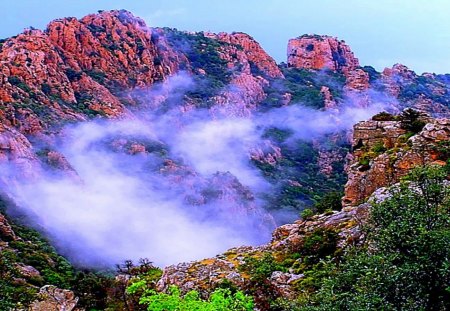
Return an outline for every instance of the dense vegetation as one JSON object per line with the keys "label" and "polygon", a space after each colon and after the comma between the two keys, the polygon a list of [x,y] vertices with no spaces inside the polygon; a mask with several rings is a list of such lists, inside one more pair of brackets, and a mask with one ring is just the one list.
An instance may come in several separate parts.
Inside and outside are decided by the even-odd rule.
{"label": "dense vegetation", "polygon": [[233,293],[228,289],[218,289],[213,292],[208,299],[202,299],[197,291],[191,291],[183,295],[177,287],[173,286],[170,288],[168,293],[159,293],[150,289],[141,289],[147,285],[142,281],[134,283],[127,288],[127,294],[134,294],[138,291],[143,290],[139,300],[139,303],[146,306],[146,310],[151,311],[224,311],[249,311],[253,310],[254,305],[251,297],[247,296],[240,291],[237,291]]}
{"label": "dense vegetation", "polygon": [[[46,285],[51,284],[63,289],[72,289],[80,300],[77,306],[92,310],[103,310],[108,307],[112,310],[123,310],[125,286],[114,279],[114,271],[99,272],[77,269],[61,256],[57,252],[43,236],[35,230],[29,227],[26,216],[14,214],[14,218],[7,217],[7,221],[11,226],[16,238],[0,235],[0,310],[10,310],[28,306],[35,299],[40,287]],[[3,197],[0,197],[0,213],[4,215],[11,203]],[[146,261],[143,261],[140,269],[136,273],[144,271]],[[121,266],[121,272],[126,272]]]}
{"label": "dense vegetation", "polygon": [[[64,288],[68,288],[74,276],[74,270],[67,260],[57,254],[54,248],[39,234],[34,230],[27,227],[17,220],[8,219],[12,229],[18,238],[14,240],[10,237],[0,235],[0,240],[8,243],[0,248],[0,298],[0,310],[5,310],[22,305],[27,305],[34,298],[39,286],[47,284],[53,284]],[[27,277],[24,268],[28,266],[32,266],[40,271],[40,274],[31,273]],[[6,200],[0,197],[0,213],[4,214],[8,204]]]}
{"label": "dense vegetation", "polygon": [[[191,33],[180,31],[176,29],[164,28],[164,32],[169,43],[172,46],[177,50],[182,51],[188,57],[190,69],[197,75],[193,75],[194,83],[191,89],[186,92],[186,95],[195,100],[197,105],[202,108],[208,108],[212,103],[210,100],[211,97],[217,95],[227,84],[231,79],[232,73],[227,67],[227,61],[223,59],[219,56],[219,52],[225,44],[205,36],[203,32],[195,33]],[[204,71],[205,75],[200,73]]]}
{"label": "dense vegetation", "polygon": [[303,281],[298,284],[300,295],[296,302],[282,302],[277,304],[286,310],[447,310],[450,306],[450,248],[450,203],[449,188],[444,182],[447,174],[442,168],[425,167],[413,170],[400,186],[390,189],[390,197],[383,201],[373,204],[367,226],[364,228],[366,239],[363,245],[347,249],[343,255],[339,256],[324,257],[308,271],[304,272],[309,278],[309,286]]}
{"label": "dense vegetation", "polygon": [[264,89],[267,94],[267,98],[261,103],[262,108],[268,108],[279,107],[283,105],[283,94],[288,93],[292,95],[291,101],[295,104],[299,104],[316,109],[324,108],[324,98],[321,91],[323,86],[328,87],[334,99],[337,101],[343,100],[344,94],[345,77],[341,74],[336,72],[291,68],[284,66],[280,66],[286,79],[275,79],[271,80],[269,85]]}
{"label": "dense vegetation", "polygon": [[[290,139],[292,133],[287,130],[276,128],[268,128],[263,137],[271,140],[281,148],[281,152],[283,156],[281,160],[274,164],[270,164],[258,161],[253,161],[254,165],[260,169],[267,180],[277,185],[275,194],[269,194],[267,198],[269,210],[288,210],[298,212],[306,208],[315,206],[316,211],[322,212],[329,208],[336,210],[340,210],[340,204],[336,204],[336,200],[330,202],[330,196],[334,195],[334,199],[336,199],[336,194],[342,193],[346,178],[343,161],[339,161],[332,163],[333,172],[329,175],[320,172],[319,155],[319,149],[311,142],[298,139]],[[329,146],[329,151],[338,155],[343,159],[350,148],[346,143],[332,138],[328,138],[321,141],[321,146]],[[325,208],[322,200],[332,204]]]}

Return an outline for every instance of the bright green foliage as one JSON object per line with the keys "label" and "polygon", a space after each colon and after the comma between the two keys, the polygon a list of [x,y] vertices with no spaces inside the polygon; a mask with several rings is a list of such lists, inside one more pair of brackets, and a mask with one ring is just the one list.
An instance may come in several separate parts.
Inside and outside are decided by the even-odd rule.
{"label": "bright green foliage", "polygon": [[376,143],[372,146],[371,151],[377,154],[377,155],[382,153],[386,151],[387,149],[384,145],[382,141],[380,141]]}
{"label": "bright green foliage", "polygon": [[331,268],[326,278],[321,281],[320,289],[313,295],[300,303],[300,310],[448,310],[450,306],[450,216],[449,189],[443,182],[447,174],[440,168],[430,167],[414,169],[406,180],[398,187],[394,187],[389,198],[373,206],[366,229],[367,241],[366,247],[355,248],[347,252],[337,264],[329,261],[327,265]]}
{"label": "bright green foliage", "polygon": [[308,208],[304,209],[300,214],[301,218],[305,220],[307,220],[311,218],[313,215],[314,217],[314,211],[312,209]]}
{"label": "bright green foliage", "polygon": [[[145,289],[139,301],[142,304],[147,306],[147,310],[152,311],[238,311],[248,311],[253,310],[254,305],[251,297],[245,295],[239,291],[233,294],[229,289],[218,289],[213,292],[208,299],[202,299],[197,291],[191,291],[184,295],[181,295],[179,288],[173,286],[169,288],[169,293],[158,293],[153,290]],[[142,290],[148,286],[144,280],[139,280],[127,288],[127,294],[134,294]]]}

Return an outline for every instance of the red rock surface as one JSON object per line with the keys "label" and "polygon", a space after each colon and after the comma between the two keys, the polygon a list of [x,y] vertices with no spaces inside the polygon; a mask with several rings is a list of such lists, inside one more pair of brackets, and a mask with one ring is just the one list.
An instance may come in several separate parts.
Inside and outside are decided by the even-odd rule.
{"label": "red rock surface", "polygon": [[345,74],[355,69],[359,66],[359,61],[354,55],[349,46],[345,42],[329,36],[307,35],[302,35],[304,36],[289,40],[287,50],[288,62],[288,66],[296,68],[311,69],[328,69],[341,72]]}
{"label": "red rock surface", "polygon": [[358,68],[354,70],[347,73],[347,78],[346,87],[348,90],[352,90],[363,91],[369,89],[370,85],[369,84],[369,75],[363,70]]}
{"label": "red rock surface", "polygon": [[28,30],[17,36],[6,40],[2,45],[0,51],[0,61],[2,65],[0,73],[0,104],[3,108],[0,112],[0,120],[3,124],[16,127],[23,133],[32,134],[40,132],[52,123],[68,120],[85,120],[87,115],[95,113],[109,117],[118,117],[127,112],[122,102],[116,97],[119,93],[139,87],[149,86],[157,81],[161,81],[178,70],[179,66],[188,61],[182,53],[176,52],[169,46],[159,30],[147,28],[142,20],[125,11],[112,11],[89,15],[79,20],[72,18],[59,19],[50,23],[45,31],[35,30]]}
{"label": "red rock surface", "polygon": [[[364,201],[377,189],[395,184],[414,167],[430,163],[441,163],[436,161],[439,157],[435,150],[437,143],[450,140],[450,119],[431,119],[421,132],[406,140],[404,135],[406,131],[402,129],[399,121],[365,121],[354,125],[354,136],[353,141],[354,151],[347,168],[348,178],[345,188],[344,205],[357,205]],[[379,153],[373,148],[378,145],[386,148],[385,152]],[[369,164],[363,164],[362,158],[369,158]]]}
{"label": "red rock surface", "polygon": [[322,95],[324,99],[325,110],[326,109],[332,109],[337,108],[337,104],[332,95],[328,86],[322,86],[320,92]]}
{"label": "red rock surface", "polygon": [[257,106],[266,96],[264,92],[263,86],[268,84],[268,81],[261,77],[256,77],[248,73],[242,73],[231,80],[230,85],[219,95],[214,98],[215,105],[211,109],[212,115],[220,115],[229,116],[246,117],[250,116]]}
{"label": "red rock surface", "polygon": [[47,31],[50,41],[64,53],[66,63],[74,70],[85,71],[100,71],[104,73],[107,81],[117,87],[126,87],[145,86],[164,79],[164,77],[178,70],[179,64],[186,61],[184,57],[170,49],[163,37],[146,26],[142,20],[125,11],[114,11],[88,15],[80,20],[69,18],[53,21],[48,26]]}
{"label": "red rock surface", "polygon": [[274,59],[267,54],[258,43],[250,36],[244,33],[234,33],[230,34],[222,32],[215,36],[219,41],[235,45],[241,46],[244,53],[245,53],[247,60],[253,64],[258,70],[265,74],[269,77],[274,78],[279,78],[284,77],[277,65]]}
{"label": "red rock surface", "polygon": [[405,66],[401,64],[396,64],[391,68],[385,68],[382,73],[382,81],[385,86],[389,94],[395,97],[399,96],[401,90],[398,82],[401,82],[405,80],[412,80],[416,76],[414,72],[410,70]]}

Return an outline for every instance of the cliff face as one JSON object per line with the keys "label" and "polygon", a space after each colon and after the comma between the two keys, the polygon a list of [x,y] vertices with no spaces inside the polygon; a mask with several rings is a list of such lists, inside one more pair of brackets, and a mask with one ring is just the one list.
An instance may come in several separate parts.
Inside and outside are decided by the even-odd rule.
{"label": "cliff face", "polygon": [[237,57],[241,63],[245,63],[244,58],[247,58],[247,63],[251,66],[246,69],[246,73],[251,73],[252,69],[257,72],[258,71],[264,75],[271,78],[277,78],[284,77],[280,70],[273,58],[269,56],[255,40],[250,36],[244,33],[234,33],[230,34],[226,33],[220,33],[216,35],[211,33],[211,37],[212,37],[222,42],[236,46],[240,46],[242,51],[246,57]]}
{"label": "cliff face", "polygon": [[81,19],[69,18],[53,21],[48,25],[47,32],[50,42],[57,48],[62,51],[67,65],[77,72],[81,71],[90,73],[103,72],[105,84],[113,88],[123,88],[140,87],[152,84],[156,81],[160,81],[170,74],[175,73],[186,60],[182,55],[172,50],[161,36],[149,29],[142,20],[125,11],[115,11],[89,15]]}
{"label": "cliff face", "polygon": [[401,121],[365,121],[354,125],[353,146],[353,152],[347,167],[348,180],[345,186],[345,195],[342,202],[347,205],[355,205],[364,201],[377,189],[395,184],[414,167],[432,163],[440,165],[445,165],[447,159],[439,146],[446,142],[450,139],[450,119],[433,119],[425,118],[426,125],[416,134],[407,131]]}
{"label": "cliff face", "polygon": [[297,38],[289,40],[287,50],[288,60],[288,66],[297,68],[312,69],[329,69],[329,70],[342,72],[345,74],[356,69],[359,65],[359,61],[354,55],[349,46],[345,44],[345,42],[329,36],[304,35]]}
{"label": "cliff face", "polygon": [[[218,80],[224,82],[223,88],[215,93],[216,98],[211,100],[223,111],[232,115],[248,115],[266,97],[263,88],[268,84],[266,78],[283,78],[282,73],[275,62],[254,39],[244,33],[194,34],[178,32],[179,37],[190,37],[188,41],[175,42],[170,40],[174,32],[170,30],[148,28],[142,20],[125,11],[113,11],[89,15],[81,19],[65,18],[51,22],[45,31],[29,30],[4,42],[0,51],[2,70],[0,74],[0,101],[4,107],[0,112],[2,124],[18,127],[22,133],[35,134],[62,120],[83,120],[95,116],[118,117],[127,113],[126,105],[142,103],[142,99],[129,91],[138,88],[142,89],[162,81],[182,70],[209,78],[218,74],[197,61],[202,54],[216,54],[224,63],[212,58],[209,63],[217,63],[213,70],[219,70],[223,76],[217,76]],[[202,36],[210,40],[199,43]],[[202,44],[210,47],[203,49]]]}
{"label": "cliff face", "polygon": [[439,75],[427,73],[418,75],[407,67],[400,64],[396,64],[391,68],[384,69],[380,76],[379,82],[388,94],[398,99],[400,107],[411,107],[437,116],[446,117],[450,111],[450,100],[449,96],[450,92],[447,75]]}
{"label": "cliff face", "polygon": [[87,116],[100,115],[115,117],[125,114],[126,109],[116,94],[133,88],[147,86],[164,79],[178,70],[179,66],[187,61],[183,55],[172,50],[160,36],[150,31],[141,20],[124,11],[114,11],[95,15],[90,15],[80,20],[68,18],[51,22],[46,31],[28,30],[16,37],[6,40],[2,45],[0,52],[0,60],[2,64],[2,70],[0,74],[0,101],[3,107],[0,113],[0,117],[3,124],[16,127],[23,133],[34,134],[62,120],[84,120]]}

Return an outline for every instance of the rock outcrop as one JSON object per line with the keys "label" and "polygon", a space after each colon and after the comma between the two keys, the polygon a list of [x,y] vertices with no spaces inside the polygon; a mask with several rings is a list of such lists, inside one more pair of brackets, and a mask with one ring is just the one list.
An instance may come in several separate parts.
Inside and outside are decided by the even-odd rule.
{"label": "rock outcrop", "polygon": [[236,46],[240,46],[245,54],[251,69],[258,71],[268,77],[273,78],[280,78],[284,76],[276,63],[273,58],[269,56],[255,40],[250,36],[244,33],[240,33],[238,32],[230,34],[222,32],[216,35],[212,36],[221,42],[231,44]]}
{"label": "rock outcrop", "polygon": [[33,302],[29,309],[32,311],[71,311],[75,309],[78,299],[72,291],[60,289],[52,285],[48,285],[41,288],[38,295],[39,299]]}
{"label": "rock outcrop", "polygon": [[[39,161],[32,149],[32,145],[26,137],[14,128],[5,126],[0,123],[0,165],[2,165],[2,174],[0,177],[0,185],[1,185],[12,181],[7,179],[12,176],[20,176],[24,178],[30,178],[39,174]],[[11,171],[10,164],[14,165],[14,172]]]}
{"label": "rock outcrop", "polygon": [[[0,102],[3,107],[0,116],[0,120],[3,124],[18,127],[22,133],[35,134],[62,120],[83,120],[94,115],[101,115],[109,117],[117,117],[126,113],[126,109],[117,95],[122,92],[136,88],[148,86],[163,80],[168,76],[175,73],[187,60],[184,54],[174,51],[157,31],[146,27],[143,21],[124,11],[111,11],[86,16],[82,19],[68,18],[57,20],[50,23],[45,31],[30,29],[17,36],[6,40],[0,50],[0,60],[2,67],[0,74]],[[128,103],[133,100],[128,98]]]}
{"label": "rock outcrop", "polygon": [[369,81],[369,74],[363,70],[358,68],[354,70],[347,73],[346,89],[349,90],[363,91],[369,89],[370,86]]}
{"label": "rock outcrop", "polygon": [[289,40],[287,50],[288,62],[288,66],[296,68],[311,69],[327,69],[340,72],[347,74],[356,69],[359,65],[359,61],[354,55],[349,46],[345,42],[329,36],[309,35],[304,35],[297,38]]}
{"label": "rock outcrop", "polygon": [[391,68],[385,68],[381,74],[378,83],[384,88],[385,92],[394,98],[398,99],[399,103],[397,105],[401,108],[410,107],[437,116],[444,117],[448,117],[450,110],[450,98],[449,100],[450,89],[448,86],[448,81],[444,75],[440,76],[435,74],[426,73],[418,75],[406,66],[401,64],[396,64]]}
{"label": "rock outcrop", "polygon": [[402,121],[363,121],[354,126],[353,150],[347,169],[348,181],[345,187],[345,195],[342,202],[346,205],[356,205],[364,201],[377,189],[395,184],[414,167],[430,163],[445,165],[439,151],[438,144],[450,140],[450,119],[432,119],[428,118],[427,123],[419,133],[415,134],[407,131],[402,125]]}
{"label": "rock outcrop", "polygon": [[16,240],[16,236],[10,225],[7,220],[4,216],[0,214],[0,241],[3,241]]}

